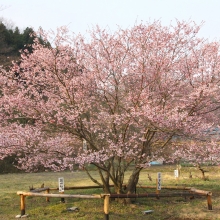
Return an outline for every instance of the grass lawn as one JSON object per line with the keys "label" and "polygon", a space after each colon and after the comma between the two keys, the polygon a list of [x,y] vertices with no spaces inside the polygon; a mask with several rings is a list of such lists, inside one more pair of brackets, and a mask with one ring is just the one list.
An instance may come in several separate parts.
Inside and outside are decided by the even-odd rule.
{"label": "grass lawn", "polygon": [[[130,220],[140,220],[144,219],[159,220],[190,220],[195,219],[206,220],[210,219],[215,220],[220,219],[220,167],[214,166],[206,167],[208,179],[207,181],[201,180],[201,172],[193,167],[182,167],[179,180],[174,179],[174,172],[175,166],[153,166],[142,170],[138,186],[151,186],[156,185],[157,172],[162,172],[162,186],[185,186],[213,192],[212,200],[213,210],[209,211],[207,207],[207,200],[205,196],[199,197],[199,196],[194,199],[179,197],[162,198],[158,199],[154,198],[139,198],[129,205],[120,204],[115,201],[111,201],[110,206],[110,212],[109,219],[114,220],[119,220],[123,219]],[[56,173],[52,172],[36,173],[4,174],[0,175],[0,219],[5,220],[15,219],[16,215],[20,214],[20,197],[15,193],[18,191],[29,191],[29,187],[33,186],[38,189],[42,183],[51,188],[58,187],[58,177],[64,177],[65,182],[65,186],[81,186],[94,185],[83,170],[78,172],[66,172]],[[58,220],[76,219],[85,220],[95,220],[104,219],[103,208],[103,199],[87,199],[69,198],[65,200],[65,203],[61,203],[59,198],[50,198],[49,204],[44,197],[26,197],[26,212],[29,216],[29,219],[38,220],[49,220],[53,219]],[[70,190],[64,192],[67,194],[100,194],[103,192],[99,189],[87,189],[85,190]],[[138,188],[136,193],[144,193],[155,192],[155,189],[144,189]],[[79,212],[70,212],[65,209],[74,206],[80,208]],[[145,210],[153,210],[153,213],[145,215],[141,213]],[[162,189],[160,193],[174,191]],[[148,173],[152,178],[152,182],[148,178]],[[188,178],[191,171],[192,178]],[[94,175],[97,175],[95,171],[92,171]]]}

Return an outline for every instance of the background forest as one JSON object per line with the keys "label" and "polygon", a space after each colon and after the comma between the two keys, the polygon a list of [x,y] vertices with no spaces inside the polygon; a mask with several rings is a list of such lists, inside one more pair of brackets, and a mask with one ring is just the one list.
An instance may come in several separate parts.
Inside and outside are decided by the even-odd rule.
{"label": "background forest", "polygon": [[31,45],[33,42],[34,37],[30,36],[34,32],[32,28],[27,27],[24,31],[19,30],[18,26],[13,29],[7,28],[5,24],[2,22],[0,22],[0,65],[6,66],[10,65],[12,60],[19,60],[20,49],[21,50],[28,49],[30,52],[31,48]]}

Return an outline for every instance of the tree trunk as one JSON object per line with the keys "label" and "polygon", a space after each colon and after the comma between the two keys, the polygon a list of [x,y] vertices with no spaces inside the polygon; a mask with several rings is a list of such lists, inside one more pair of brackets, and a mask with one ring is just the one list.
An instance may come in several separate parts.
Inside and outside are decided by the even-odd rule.
{"label": "tree trunk", "polygon": [[200,165],[200,164],[197,165],[198,169],[202,172],[202,178],[203,180],[207,180],[209,179],[205,176],[205,172],[208,172],[204,170]]}
{"label": "tree trunk", "polygon": [[103,176],[103,174],[101,170],[99,169],[98,168],[99,173],[102,183],[101,183],[92,177],[87,169],[85,169],[87,174],[92,181],[96,184],[100,186],[103,186],[103,193],[108,194],[110,194],[111,193],[109,183],[109,175],[106,171],[105,173],[105,176]]}
{"label": "tree trunk", "polygon": [[[141,172],[142,168],[135,168],[128,181],[126,192],[128,194],[135,194],[136,192],[136,187],[139,180],[140,170]],[[126,201],[127,204],[129,204],[133,201],[129,198],[127,198]]]}
{"label": "tree trunk", "polygon": [[110,185],[109,182],[109,175],[106,171],[104,179],[104,183],[103,187],[104,185],[103,189],[104,193],[109,194],[111,194],[110,186],[108,185]]}
{"label": "tree trunk", "polygon": [[[111,193],[109,181],[110,177],[109,178],[109,173],[104,171],[103,171],[102,170],[98,168],[98,170],[101,180],[103,184],[103,192],[107,194],[110,194]],[[104,172],[104,176],[103,173]]]}

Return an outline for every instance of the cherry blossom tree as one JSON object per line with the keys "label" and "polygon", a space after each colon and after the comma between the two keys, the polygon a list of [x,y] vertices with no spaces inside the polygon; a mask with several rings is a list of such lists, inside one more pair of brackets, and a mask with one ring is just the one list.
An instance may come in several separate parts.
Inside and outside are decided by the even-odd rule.
{"label": "cherry blossom tree", "polygon": [[[72,167],[74,163],[86,169],[85,164],[93,164],[97,169],[100,175],[100,180],[94,179],[87,170],[89,176],[96,184],[103,185],[105,192],[110,192],[109,183],[113,182],[115,193],[133,193],[138,180],[140,171],[153,160],[160,160],[172,162],[179,158],[190,159],[199,162],[215,158],[215,162],[219,162],[219,143],[204,132],[207,128],[219,126],[219,111],[220,105],[219,76],[220,70],[219,43],[206,40],[196,37],[200,27],[192,22],[181,22],[177,21],[175,26],[163,27],[159,21],[151,23],[136,25],[129,29],[119,29],[113,33],[98,27],[91,31],[88,39],[80,35],[70,35],[69,31],[64,27],[59,28],[56,34],[41,33],[45,41],[51,42],[51,47],[41,45],[36,38],[31,55],[27,50],[22,53],[20,65],[15,64],[11,70],[6,73],[2,70],[2,75],[5,81],[1,85],[1,146],[0,150],[2,157],[16,153],[18,157],[18,163],[21,168],[30,171],[40,166],[57,170],[62,170],[68,167]],[[128,169],[132,173],[127,183],[127,188],[123,190],[124,176]]]}

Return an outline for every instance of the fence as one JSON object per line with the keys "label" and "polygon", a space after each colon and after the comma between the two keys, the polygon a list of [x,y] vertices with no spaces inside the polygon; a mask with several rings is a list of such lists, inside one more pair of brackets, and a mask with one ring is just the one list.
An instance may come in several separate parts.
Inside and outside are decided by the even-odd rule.
{"label": "fence", "polygon": [[[194,196],[198,195],[207,197],[208,210],[212,210],[212,199],[211,201],[212,192],[197,189],[188,187],[162,187],[163,189],[178,190],[183,190],[187,192],[158,193],[160,192],[156,190],[156,193],[129,194],[109,194],[89,195],[85,195],[63,194],[65,193],[59,194],[51,194],[50,191],[53,190],[58,190],[58,188],[54,188],[44,187],[46,188],[41,188],[33,190],[29,192],[19,191],[16,194],[20,196],[20,207],[21,213],[20,217],[24,216],[25,214],[25,199],[27,196],[40,197],[46,197],[46,201],[49,201],[49,198],[62,198],[60,199],[69,198],[94,199],[104,199],[104,218],[105,220],[109,220],[109,202],[110,198],[142,198],[153,197],[157,198],[164,197],[179,197]],[[82,187],[65,187],[64,190],[81,189],[98,188],[102,188],[102,186],[86,186]],[[151,188],[153,189],[157,187],[149,186],[142,186],[136,188]],[[42,192],[44,191],[47,193],[39,193]]]}

